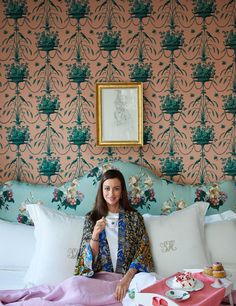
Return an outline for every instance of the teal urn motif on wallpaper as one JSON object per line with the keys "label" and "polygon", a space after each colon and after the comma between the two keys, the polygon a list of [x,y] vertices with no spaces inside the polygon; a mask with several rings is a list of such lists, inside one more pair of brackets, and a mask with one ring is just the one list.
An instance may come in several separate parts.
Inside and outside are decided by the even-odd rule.
{"label": "teal urn motif on wallpaper", "polygon": [[19,147],[19,146],[27,143],[30,139],[29,129],[27,125],[27,127],[21,126],[23,127],[18,126],[14,126],[11,128],[7,128],[7,139],[11,145],[12,144],[13,144]]}
{"label": "teal urn motif on wallpaper", "polygon": [[172,115],[173,115],[180,112],[182,109],[184,105],[183,96],[181,95],[169,95],[169,94],[166,96],[162,96],[160,97],[161,101],[161,110],[165,113]]}
{"label": "teal urn motif on wallpaper", "polygon": [[84,144],[88,143],[90,139],[91,135],[90,130],[90,126],[75,126],[72,128],[68,128],[69,134],[68,140],[75,145],[76,145],[79,147]]}
{"label": "teal urn motif on wallpaper", "polygon": [[58,47],[59,43],[58,32],[53,32],[45,31],[41,33],[37,33],[36,36],[38,41],[37,43],[38,47],[40,50],[48,52],[54,50]]}
{"label": "teal urn motif on wallpaper", "polygon": [[191,128],[192,134],[192,139],[195,144],[201,145],[203,146],[209,144],[213,141],[215,135],[213,126],[199,126],[197,127]]}
{"label": "teal urn motif on wallpaper", "polygon": [[223,96],[223,101],[225,102],[223,108],[226,111],[224,112],[230,113],[234,115],[236,115],[236,94],[231,94],[228,96]]}
{"label": "teal urn motif on wallpaper", "polygon": [[160,160],[161,168],[161,172],[166,175],[173,179],[173,177],[179,175],[183,170],[184,169],[183,164],[183,158],[181,157],[167,157],[166,159],[162,158],[158,159]]}
{"label": "teal urn motif on wallpaper", "polygon": [[110,32],[105,31],[104,33],[98,33],[99,43],[99,47],[103,50],[110,52],[116,50],[118,50],[121,44],[121,35],[120,31],[114,31],[116,32],[108,31]]}
{"label": "teal urn motif on wallpaper", "polygon": [[197,17],[201,17],[204,19],[211,16],[215,13],[216,7],[215,0],[193,0],[193,6],[194,4],[193,12]]}
{"label": "teal urn motif on wallpaper", "polygon": [[70,18],[77,19],[75,20],[80,21],[80,19],[87,17],[90,11],[90,8],[88,4],[88,0],[81,0],[77,1],[75,0],[71,1],[67,0],[66,1],[68,4],[68,8],[67,12]]}
{"label": "teal urn motif on wallpaper", "polygon": [[161,46],[166,50],[168,50],[172,52],[181,48],[182,47],[184,42],[183,31],[179,32],[180,31],[172,31],[170,30],[166,32],[160,32],[161,36]]}
{"label": "teal urn motif on wallpaper", "polygon": [[6,10],[5,9],[6,15],[7,17],[15,20],[25,17],[27,13],[27,9],[26,0],[14,0],[9,1],[5,1],[4,5]]}
{"label": "teal urn motif on wallpaper", "polygon": [[74,63],[73,65],[69,65],[70,70],[68,76],[69,80],[70,80],[73,82],[78,84],[79,87],[80,83],[88,81],[89,78],[91,73],[89,68],[89,64],[81,64],[83,63],[76,64]]}
{"label": "teal urn motif on wallpaper", "polygon": [[146,82],[150,80],[152,78],[153,72],[151,68],[152,68],[152,66],[151,64],[143,63],[137,63],[135,64],[131,64],[129,65],[131,73],[130,74],[130,78],[132,81],[141,82]]}
{"label": "teal urn motif on wallpaper", "polygon": [[60,164],[59,158],[47,157],[42,158],[44,159],[38,158],[37,157],[38,163],[39,165],[38,170],[40,174],[48,177],[50,181],[50,177],[59,173],[61,167]]}
{"label": "teal urn motif on wallpaper", "polygon": [[18,84],[21,82],[24,82],[27,78],[29,74],[28,64],[13,63],[11,64],[7,64],[5,65],[6,69],[6,78],[10,81],[15,83]]}
{"label": "teal urn motif on wallpaper", "polygon": [[44,95],[41,97],[37,97],[38,105],[37,103],[37,108],[40,113],[50,116],[49,115],[56,113],[59,109],[60,107],[59,96],[53,96],[55,95],[50,96],[48,95]]}
{"label": "teal urn motif on wallpaper", "polygon": [[144,1],[142,0],[129,0],[132,6],[131,5],[130,12],[131,16],[137,18],[142,19],[146,17],[150,16],[151,12],[153,8],[152,4],[150,3],[153,1],[149,0]]}
{"label": "teal urn motif on wallpaper", "polygon": [[193,64],[193,71],[192,76],[195,81],[203,83],[210,81],[214,78],[215,72],[214,64],[212,63],[210,64],[209,62],[208,64],[204,62],[203,63]]}

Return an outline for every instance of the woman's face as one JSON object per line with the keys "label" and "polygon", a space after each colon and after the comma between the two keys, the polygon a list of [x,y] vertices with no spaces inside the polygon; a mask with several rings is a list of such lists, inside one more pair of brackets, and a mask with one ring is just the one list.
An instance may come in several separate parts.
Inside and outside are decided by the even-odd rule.
{"label": "woman's face", "polygon": [[108,208],[109,211],[115,213],[119,211],[119,201],[121,197],[122,191],[121,183],[119,179],[118,178],[114,178],[112,179],[107,179],[103,184],[103,196],[107,204]]}

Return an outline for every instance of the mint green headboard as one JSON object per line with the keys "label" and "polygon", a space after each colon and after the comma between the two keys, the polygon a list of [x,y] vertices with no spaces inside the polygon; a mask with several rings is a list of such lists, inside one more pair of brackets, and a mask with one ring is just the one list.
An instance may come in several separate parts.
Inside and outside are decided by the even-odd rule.
{"label": "mint green headboard", "polygon": [[[133,163],[119,161],[115,161],[92,169],[77,181],[69,182],[57,188],[55,186],[27,184],[27,183],[12,181],[1,186],[0,201],[0,218],[15,222],[20,222],[30,224],[27,212],[24,209],[25,203],[35,203],[40,202],[44,205],[65,211],[71,214],[85,215],[93,206],[99,182],[103,171],[110,168],[117,168],[122,172],[125,178],[132,205],[143,214],[145,213],[156,214],[162,214],[163,203],[166,202],[173,206],[174,202],[184,203],[187,206],[193,204],[196,198],[196,192],[197,186],[186,185],[182,185],[162,179],[148,169]],[[235,210],[236,206],[236,186],[234,181],[221,181],[219,183],[220,191],[225,193],[227,197],[226,201],[216,209],[209,207],[207,214],[215,214],[217,211],[222,212],[230,209]],[[212,185],[200,186],[207,193]]]}

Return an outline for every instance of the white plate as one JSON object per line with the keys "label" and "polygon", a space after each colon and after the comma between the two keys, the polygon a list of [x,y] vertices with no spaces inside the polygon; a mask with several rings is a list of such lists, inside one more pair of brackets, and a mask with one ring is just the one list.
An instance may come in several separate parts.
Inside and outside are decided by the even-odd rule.
{"label": "white plate", "polygon": [[190,293],[186,292],[188,291],[180,290],[168,290],[165,294],[167,297],[173,299],[177,301],[183,301],[188,299],[189,297],[190,299]]}
{"label": "white plate", "polygon": [[[183,290],[191,292],[192,291],[196,291],[200,290],[204,287],[204,283],[201,281],[197,279],[196,278],[196,282],[193,288],[183,288]],[[173,277],[166,280],[166,282],[167,286],[171,288],[172,289],[176,289],[180,290],[182,289],[176,286],[174,281],[175,279],[175,277]]]}

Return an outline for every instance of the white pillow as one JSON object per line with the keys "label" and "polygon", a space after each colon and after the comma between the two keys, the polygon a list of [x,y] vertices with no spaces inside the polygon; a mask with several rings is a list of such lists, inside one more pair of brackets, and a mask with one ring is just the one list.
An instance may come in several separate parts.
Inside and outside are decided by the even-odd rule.
{"label": "white pillow", "polygon": [[0,270],[27,270],[29,266],[34,252],[35,244],[34,231],[34,227],[32,226],[21,224],[0,220],[0,231],[1,235],[0,242],[1,247],[0,256]]}
{"label": "white pillow", "polygon": [[171,275],[186,268],[202,268],[209,263],[209,257],[206,249],[204,227],[204,216],[210,203],[198,202],[198,203],[191,205],[184,209],[173,213],[167,216],[154,216],[146,214],[143,216],[146,228],[150,238],[153,257],[156,272],[163,277],[166,277]]}
{"label": "white pillow", "polygon": [[40,205],[31,204],[27,205],[27,209],[34,223],[35,227],[36,249],[29,269],[27,272],[25,279],[25,283],[26,287],[42,284],[54,285],[73,275],[77,256],[80,245],[83,230],[84,218],[79,216],[71,215]]}
{"label": "white pillow", "polygon": [[208,247],[212,262],[220,261],[225,265],[223,266],[229,265],[227,266],[234,265],[236,269],[236,217],[235,219],[218,221],[209,223],[206,223],[205,227],[207,248]]}
{"label": "white pillow", "polygon": [[218,261],[222,262],[227,273],[228,273],[229,279],[233,282],[235,291],[236,287],[236,214],[232,211],[227,211],[218,215],[208,216],[212,218],[206,218],[205,230],[206,236],[206,241],[207,245],[210,255],[211,259],[211,263]]}
{"label": "white pillow", "polygon": [[208,247],[212,262],[216,261],[220,261],[225,265],[229,265],[234,264],[236,267],[236,214],[232,212],[229,220],[228,217],[228,213],[226,212],[218,215],[218,219],[217,217],[214,222],[211,220],[206,219],[205,227],[206,239],[207,247]]}
{"label": "white pillow", "polygon": [[235,219],[236,218],[236,214],[235,212],[231,210],[228,210],[222,213],[215,214],[213,215],[205,216],[205,223],[209,223],[218,221],[227,220]]}

